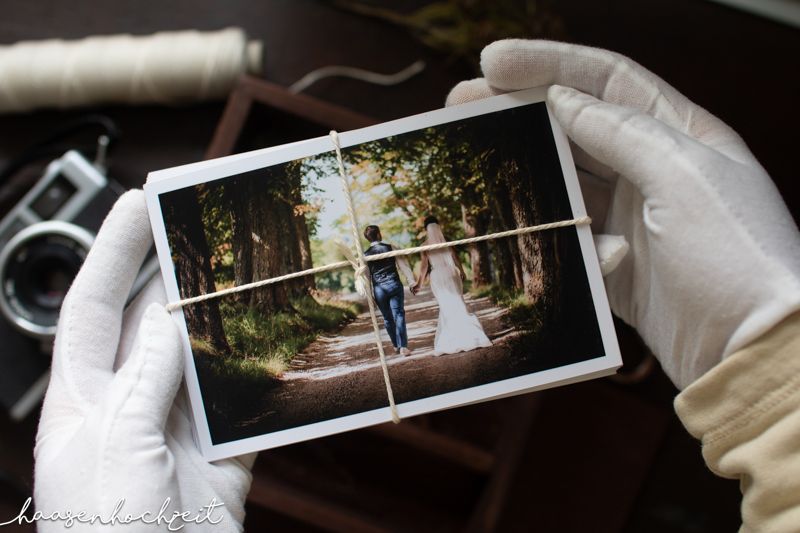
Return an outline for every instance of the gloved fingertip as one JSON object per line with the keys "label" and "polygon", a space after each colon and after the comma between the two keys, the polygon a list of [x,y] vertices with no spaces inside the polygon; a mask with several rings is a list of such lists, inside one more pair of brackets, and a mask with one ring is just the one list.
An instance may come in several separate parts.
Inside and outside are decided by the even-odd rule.
{"label": "gloved fingertip", "polygon": [[482,50],[480,56],[481,67],[487,66],[491,67],[493,61],[500,57],[516,53],[522,48],[527,47],[531,41],[524,39],[512,38],[497,40],[485,46]]}
{"label": "gloved fingertip", "polygon": [[547,99],[550,101],[557,101],[570,96],[572,94],[574,94],[575,90],[571,88],[562,85],[554,84],[548,88],[547,95]]}
{"label": "gloved fingertip", "polygon": [[559,108],[572,103],[579,103],[584,104],[589,103],[595,100],[594,98],[573,88],[560,85],[552,85],[548,88],[547,95],[547,102],[554,108]]}
{"label": "gloved fingertip", "polygon": [[121,223],[132,226],[143,227],[145,235],[149,233],[149,221],[144,191],[140,189],[131,189],[122,194],[116,201],[109,214],[107,220],[112,224],[117,223]]}
{"label": "gloved fingertip", "polygon": [[523,89],[545,85],[552,83],[557,77],[561,62],[558,56],[553,53],[564,44],[545,40],[515,39],[505,39],[488,44],[482,51],[480,63],[482,72],[490,85],[507,91]]}
{"label": "gloved fingertip", "polygon": [[133,206],[140,207],[144,207],[145,203],[145,197],[143,189],[130,189],[123,193],[119,198],[116,203],[120,204]]}
{"label": "gloved fingertip", "polygon": [[483,77],[470,80],[466,80],[459,83],[451,90],[446,99],[445,106],[447,107],[485,98],[501,93],[491,88]]}

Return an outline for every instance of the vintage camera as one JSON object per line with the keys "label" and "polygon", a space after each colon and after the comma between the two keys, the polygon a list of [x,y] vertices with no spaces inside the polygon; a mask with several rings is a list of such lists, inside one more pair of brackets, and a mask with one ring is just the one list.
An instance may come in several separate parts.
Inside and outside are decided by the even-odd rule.
{"label": "vintage camera", "polygon": [[104,218],[122,191],[120,186],[106,178],[101,169],[88,161],[78,151],[68,151],[65,155],[49,164],[43,176],[0,222],[0,403],[13,419],[22,419],[38,404],[46,389],[49,377],[50,355],[60,307],[67,290],[82,264]]}

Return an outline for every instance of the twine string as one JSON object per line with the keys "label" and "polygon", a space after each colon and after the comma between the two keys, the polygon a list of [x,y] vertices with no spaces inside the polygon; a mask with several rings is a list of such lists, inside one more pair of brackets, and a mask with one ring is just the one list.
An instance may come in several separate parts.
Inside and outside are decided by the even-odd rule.
{"label": "twine string", "polygon": [[169,303],[166,306],[167,311],[171,312],[189,305],[228,295],[246,291],[281,282],[297,278],[340,269],[345,268],[351,265],[350,261],[345,260],[301,271],[291,273],[276,277],[249,283],[224,289],[217,291],[196,296]]}
{"label": "twine string", "polygon": [[[452,247],[507,237],[565,227],[587,225],[591,223],[591,217],[583,216],[577,218],[514,229],[485,235],[433,244],[394,250],[387,252],[363,257],[363,261],[368,262],[394,257],[410,255]],[[249,283],[193,297],[183,299],[170,303],[166,307],[168,311],[174,311],[185,306],[236,293],[254,289],[268,285],[301,277],[337,270],[348,267],[358,268],[352,261],[346,260],[328,264],[267,279]]]}
{"label": "twine string", "polygon": [[343,160],[338,133],[333,129],[330,134],[335,150],[340,179],[345,193],[346,205],[351,224],[356,253],[354,268],[356,277],[362,279],[364,284],[375,340],[377,346],[393,423],[399,423],[400,419],[395,402],[387,365],[376,312],[373,290],[370,276],[367,275],[368,267],[358,231],[359,226],[349,183]]}
{"label": "twine string", "polygon": [[356,254],[343,250],[346,260],[241,285],[168,303],[165,308],[171,312],[189,305],[297,278],[352,267],[356,278],[363,283],[382,371],[393,422],[399,423],[400,419],[394,397],[380,333],[371,279],[369,275],[368,262],[401,256],[405,256],[496,239],[565,227],[587,225],[591,223],[591,218],[587,216],[520,228],[462,239],[395,250],[365,256],[358,231],[359,226],[341,150],[341,146],[338,133],[334,129],[329,134],[334,146],[340,180],[345,194],[346,206],[351,225]]}

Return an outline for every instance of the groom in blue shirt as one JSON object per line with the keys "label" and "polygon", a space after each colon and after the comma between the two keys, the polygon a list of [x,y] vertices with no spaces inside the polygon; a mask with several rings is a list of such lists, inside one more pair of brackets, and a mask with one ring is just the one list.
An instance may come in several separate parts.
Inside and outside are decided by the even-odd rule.
{"label": "groom in blue shirt", "polygon": [[[412,353],[407,346],[408,342],[405,318],[404,301],[404,289],[398,273],[398,265],[408,282],[412,283],[415,278],[405,257],[389,258],[368,262],[375,300],[384,319],[384,324],[396,352],[407,357]],[[392,245],[383,242],[379,226],[371,225],[364,230],[364,236],[370,244],[369,248],[363,253],[367,256],[393,251]]]}

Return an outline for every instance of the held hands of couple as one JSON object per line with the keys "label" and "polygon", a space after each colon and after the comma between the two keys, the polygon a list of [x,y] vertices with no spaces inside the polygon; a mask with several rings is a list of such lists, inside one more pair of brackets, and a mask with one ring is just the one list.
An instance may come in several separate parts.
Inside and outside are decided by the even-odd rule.
{"label": "held hands of couple", "polygon": [[[250,471],[255,455],[211,463],[202,458],[193,440],[188,402],[179,387],[183,376],[183,351],[177,328],[164,307],[166,299],[161,278],[155,279],[126,311],[122,311],[131,285],[153,240],[142,191],[130,191],[120,198],[105,221],[90,252],[63,304],[54,348],[52,375],[41,416],[35,451],[35,503],[38,511],[98,514],[108,518],[120,499],[126,499],[120,516],[148,513],[155,518],[167,498],[171,501],[164,516],[170,518],[173,512],[187,512],[196,517],[203,505],[220,504],[210,516],[216,525],[208,521],[184,529],[194,531],[240,531],[244,517],[244,503],[251,481]],[[64,522],[39,522],[39,531],[63,530]],[[77,523],[71,530],[97,530],[97,526]],[[150,529],[139,521],[132,527],[137,531]],[[159,531],[167,527],[163,524],[150,526]]]}
{"label": "held hands of couple", "polygon": [[[732,129],[652,73],[622,55],[598,49],[548,41],[509,40],[492,43],[482,52],[481,65],[485,77],[460,83],[449,93],[448,106],[519,89],[551,84],[546,103],[570,139],[589,213],[598,224],[605,220],[604,232],[618,237],[602,236],[596,241],[612,310],[637,330],[678,388],[686,387],[726,357],[747,346],[800,307],[800,238],[797,227],[772,181],[739,136]],[[630,243],[630,253],[625,254],[625,242]]]}

